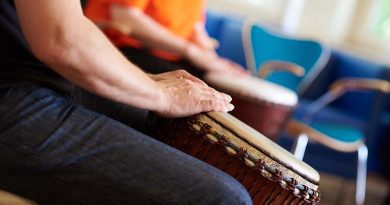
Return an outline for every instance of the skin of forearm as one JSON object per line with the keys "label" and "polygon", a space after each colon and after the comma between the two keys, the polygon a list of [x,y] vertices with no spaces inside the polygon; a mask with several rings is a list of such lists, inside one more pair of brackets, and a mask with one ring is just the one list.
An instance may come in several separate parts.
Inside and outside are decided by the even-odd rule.
{"label": "skin of forearm", "polygon": [[144,46],[152,48],[156,48],[175,53],[179,55],[184,57],[186,55],[188,44],[192,44],[187,40],[175,35],[158,23],[153,19],[147,15],[143,13],[140,9],[134,8],[129,8],[117,5],[113,5],[110,10],[111,16],[113,21],[117,21],[130,27],[131,29],[131,35],[138,40],[141,41]]}
{"label": "skin of forearm", "polygon": [[[159,101],[162,99],[162,91],[155,82],[139,69],[128,61],[106,38],[92,22],[85,18],[82,14],[71,16],[67,15],[68,20],[63,20],[60,12],[54,15],[52,7],[48,14],[38,14],[24,6],[25,1],[21,0],[16,2],[23,32],[34,54],[42,61],[47,64],[54,70],[68,80],[91,92],[115,101],[138,107],[157,111],[161,109]],[[47,12],[44,8],[41,12]],[[40,0],[41,3],[46,0]]]}
{"label": "skin of forearm", "polygon": [[[83,26],[78,27],[83,29],[78,32],[72,39],[66,39],[67,43],[62,44],[58,43],[58,47],[53,48],[53,53],[59,53],[53,58],[45,60],[49,65],[56,69],[56,71],[69,80],[90,91],[115,101],[147,109],[157,110],[155,102],[158,102],[159,94],[157,84],[135,66],[132,64],[109,43],[103,35],[93,24],[86,20]],[[88,36],[83,34],[88,32]]]}

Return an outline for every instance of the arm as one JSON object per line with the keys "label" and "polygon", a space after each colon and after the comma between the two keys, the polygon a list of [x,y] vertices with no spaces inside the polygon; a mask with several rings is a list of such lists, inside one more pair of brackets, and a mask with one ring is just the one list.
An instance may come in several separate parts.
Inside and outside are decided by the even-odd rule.
{"label": "arm", "polygon": [[213,49],[207,33],[204,29],[204,25],[199,23],[195,25],[194,32],[192,38],[194,42],[187,40],[175,35],[137,8],[131,8],[118,5],[113,5],[110,9],[110,13],[114,24],[119,25],[126,25],[129,29],[119,29],[122,30],[131,30],[131,34],[144,45],[151,48],[156,48],[171,52],[187,59],[202,70],[209,71],[214,71],[229,72],[237,74],[247,74],[241,66],[225,59],[220,58]]}
{"label": "arm", "polygon": [[206,31],[204,22],[198,21],[194,26],[194,31],[191,36],[190,39],[190,41],[202,48],[203,50],[214,51],[215,53],[215,50],[219,45],[218,41],[210,37]]}
{"label": "arm", "polygon": [[[228,97],[204,85],[180,78],[168,80],[154,81],[120,54],[96,26],[83,16],[79,0],[37,0],[33,1],[15,0],[17,10],[23,32],[34,55],[68,80],[89,91],[109,99],[126,104],[155,111],[168,116],[183,116],[205,111],[225,111],[230,110],[231,106],[228,102]],[[190,110],[187,106],[194,106]]]}
{"label": "arm", "polygon": [[112,5],[110,8],[110,14],[113,22],[116,22],[129,27],[131,31],[131,35],[141,42],[146,46],[152,48],[156,48],[171,52],[179,55],[183,57],[187,55],[187,48],[191,43],[187,41],[187,40],[175,35],[158,23],[153,19],[147,15],[141,10],[137,8],[126,7],[119,5]]}

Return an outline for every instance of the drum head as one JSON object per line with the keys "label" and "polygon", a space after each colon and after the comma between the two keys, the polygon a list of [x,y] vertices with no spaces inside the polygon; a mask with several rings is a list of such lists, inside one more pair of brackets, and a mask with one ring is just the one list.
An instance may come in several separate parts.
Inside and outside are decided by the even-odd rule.
{"label": "drum head", "polygon": [[292,107],[296,105],[298,101],[298,98],[296,93],[288,89],[278,85],[271,82],[266,81],[262,79],[250,76],[248,77],[243,77],[213,72],[210,72],[205,75],[206,82],[225,92],[229,94],[235,95],[242,98],[250,98],[261,101],[265,101],[281,105]]}

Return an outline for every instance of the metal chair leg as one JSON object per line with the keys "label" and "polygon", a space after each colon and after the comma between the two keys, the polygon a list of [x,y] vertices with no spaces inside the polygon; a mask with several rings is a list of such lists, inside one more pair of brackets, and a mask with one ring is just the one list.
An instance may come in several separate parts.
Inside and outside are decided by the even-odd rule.
{"label": "metal chair leg", "polygon": [[300,134],[293,148],[293,152],[295,156],[296,157],[300,160],[304,160],[303,159],[306,149],[309,139],[309,138],[306,133],[305,135],[304,133],[302,134]]}
{"label": "metal chair leg", "polygon": [[362,145],[358,150],[358,164],[357,171],[356,190],[356,195],[355,197],[356,201],[356,205],[363,205],[365,200],[366,186],[367,170],[367,166],[368,150],[366,145]]}

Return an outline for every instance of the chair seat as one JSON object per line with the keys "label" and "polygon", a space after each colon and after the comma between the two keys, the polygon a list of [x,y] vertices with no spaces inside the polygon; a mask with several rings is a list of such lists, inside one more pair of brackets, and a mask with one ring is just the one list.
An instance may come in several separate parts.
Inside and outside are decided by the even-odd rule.
{"label": "chair seat", "polygon": [[346,143],[351,143],[359,141],[364,139],[364,135],[359,129],[343,125],[331,123],[320,123],[314,122],[309,125],[313,127],[313,128],[321,132],[335,140]]}

